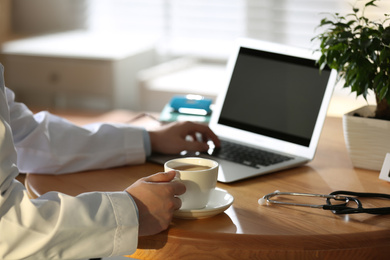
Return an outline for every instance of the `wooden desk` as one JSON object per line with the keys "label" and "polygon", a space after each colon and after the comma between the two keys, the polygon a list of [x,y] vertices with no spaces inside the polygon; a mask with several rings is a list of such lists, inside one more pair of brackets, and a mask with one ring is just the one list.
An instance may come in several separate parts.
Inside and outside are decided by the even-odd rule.
{"label": "wooden desk", "polygon": [[[218,187],[226,190],[235,197],[234,204],[223,213],[211,218],[199,220],[188,220],[174,219],[170,228],[166,231],[154,236],[140,238],[138,251],[131,257],[143,259],[274,259],[387,259],[390,254],[390,216],[377,216],[365,214],[349,215],[335,215],[328,211],[308,208],[281,206],[260,206],[257,202],[260,197],[276,190],[327,194],[336,190],[346,190],[368,192],[390,193],[390,184],[378,178],[380,172],[354,169],[350,163],[343,139],[341,118],[329,117],[326,121],[315,160],[304,166],[231,184],[218,184]],[[88,191],[109,191],[122,190],[138,178],[163,170],[162,166],[150,163],[147,164],[58,176],[37,175],[27,174],[26,182],[30,195],[35,196],[54,190],[74,195]],[[376,201],[371,205],[380,206],[390,206],[390,202]]]}

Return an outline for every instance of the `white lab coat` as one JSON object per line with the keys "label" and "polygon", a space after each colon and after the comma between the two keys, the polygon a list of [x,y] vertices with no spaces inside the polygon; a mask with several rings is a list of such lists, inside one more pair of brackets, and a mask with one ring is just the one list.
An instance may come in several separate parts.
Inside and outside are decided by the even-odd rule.
{"label": "white lab coat", "polygon": [[85,170],[107,168],[120,165],[142,163],[145,161],[146,151],[151,149],[143,144],[147,139],[145,130],[138,127],[131,127],[127,124],[104,124],[100,123],[92,124],[81,127],[75,125],[64,119],[51,114],[47,112],[43,112],[33,115],[31,111],[23,104],[14,101],[14,93],[10,90],[5,88],[10,114],[10,123],[13,134],[14,141],[18,156],[17,166],[21,172],[45,173],[56,174],[74,172]]}
{"label": "white lab coat", "polygon": [[121,125],[96,124],[84,128],[78,127],[64,120],[44,112],[35,116],[23,105],[14,102],[13,93],[5,88],[3,76],[3,67],[0,63],[0,259],[81,259],[114,255],[131,254],[137,248],[138,228],[138,218],[136,205],[127,192],[92,192],[73,197],[55,192],[50,192],[36,199],[29,199],[23,185],[15,179],[20,170],[26,172],[63,173],[88,169],[117,166],[129,163],[144,162],[145,152],[143,138],[144,130]]}

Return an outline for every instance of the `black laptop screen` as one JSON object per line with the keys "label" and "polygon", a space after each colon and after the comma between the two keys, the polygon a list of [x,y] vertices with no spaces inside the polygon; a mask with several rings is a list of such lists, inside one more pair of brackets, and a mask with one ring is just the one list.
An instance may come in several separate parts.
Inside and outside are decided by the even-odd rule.
{"label": "black laptop screen", "polygon": [[305,146],[309,146],[330,74],[330,69],[325,69],[321,73],[313,60],[260,51],[241,47],[233,72],[218,123]]}

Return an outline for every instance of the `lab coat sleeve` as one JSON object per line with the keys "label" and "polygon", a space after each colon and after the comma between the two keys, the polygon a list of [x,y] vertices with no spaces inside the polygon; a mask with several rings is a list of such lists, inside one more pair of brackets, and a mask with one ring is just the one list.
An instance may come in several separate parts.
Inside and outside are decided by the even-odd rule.
{"label": "lab coat sleeve", "polygon": [[18,156],[17,166],[21,172],[42,173],[58,174],[95,169],[107,168],[129,164],[135,164],[144,163],[146,156],[146,151],[151,148],[146,146],[144,141],[145,129],[137,127],[133,127],[127,124],[110,124],[100,123],[92,124],[81,127],[61,118],[47,112],[41,112],[34,115],[25,105],[14,101],[14,93],[5,87],[10,113],[10,123],[13,133],[14,141]]}
{"label": "lab coat sleeve", "polygon": [[20,173],[16,165],[17,156],[9,123],[10,118],[5,94],[4,83],[2,79],[2,67],[0,63],[0,259],[81,259],[126,254],[131,254],[137,248],[138,228],[138,219],[136,206],[130,196],[125,192],[103,193],[99,192],[87,193],[74,197],[54,192],[48,193],[36,199],[29,199],[23,185],[14,178]]}

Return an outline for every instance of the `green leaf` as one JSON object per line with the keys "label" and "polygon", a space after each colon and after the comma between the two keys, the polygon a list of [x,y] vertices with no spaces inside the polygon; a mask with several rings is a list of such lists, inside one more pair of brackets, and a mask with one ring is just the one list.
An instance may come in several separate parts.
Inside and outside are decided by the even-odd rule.
{"label": "green leaf", "polygon": [[351,26],[347,24],[349,23],[340,22],[336,22],[338,23],[333,23],[337,28],[338,26],[338,29],[344,28],[348,28]]}
{"label": "green leaf", "polygon": [[377,0],[373,0],[365,4],[365,7],[370,6],[376,6],[375,3]]}
{"label": "green leaf", "polygon": [[390,44],[390,26],[386,27],[383,31],[382,36],[382,40],[384,43],[385,44]]}
{"label": "green leaf", "polygon": [[381,90],[379,94],[380,99],[384,99],[386,96],[388,92],[388,87],[384,86]]}
{"label": "green leaf", "polygon": [[332,25],[334,25],[334,22],[329,20],[326,18],[325,18],[321,20],[319,27],[320,27],[331,24]]}
{"label": "green leaf", "polygon": [[370,38],[362,38],[361,41],[361,46],[363,49],[367,49],[372,43],[374,41]]}

